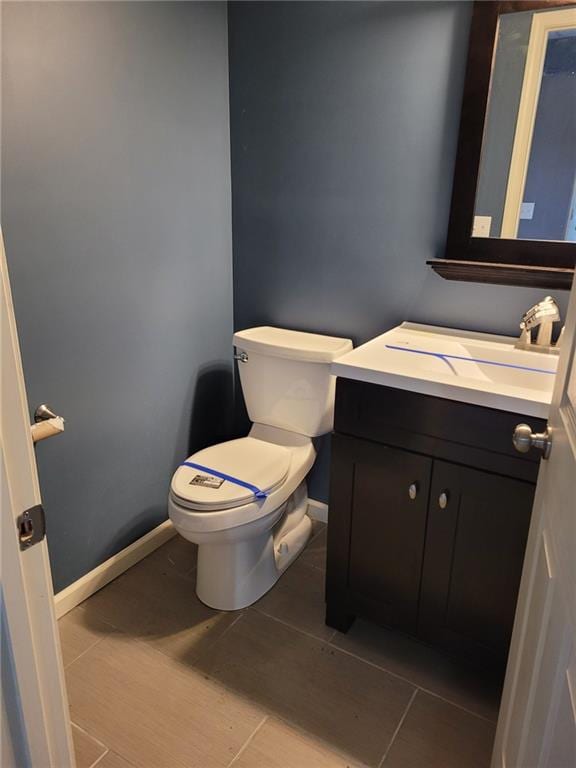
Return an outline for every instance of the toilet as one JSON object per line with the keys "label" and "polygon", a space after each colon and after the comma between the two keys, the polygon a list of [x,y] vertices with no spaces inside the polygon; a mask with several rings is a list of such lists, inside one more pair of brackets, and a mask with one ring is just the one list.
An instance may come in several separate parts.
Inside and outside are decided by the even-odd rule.
{"label": "toilet", "polygon": [[329,372],[333,360],[353,349],[351,340],[270,327],[258,327],[235,333],[234,338],[241,385],[252,426],[248,436],[215,445],[195,453],[179,466],[172,479],[169,497],[169,516],[180,535],[198,545],[196,593],[203,603],[219,610],[237,610],[252,604],[270,589],[305,546],[311,532],[311,521],[307,514],[308,503],[306,477],[316,457],[313,439],[332,430],[336,379]]}

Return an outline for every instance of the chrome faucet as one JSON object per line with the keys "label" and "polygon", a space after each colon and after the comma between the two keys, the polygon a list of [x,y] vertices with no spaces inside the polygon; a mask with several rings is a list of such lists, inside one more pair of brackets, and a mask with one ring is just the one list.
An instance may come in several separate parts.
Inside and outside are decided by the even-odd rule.
{"label": "chrome faucet", "polygon": [[[540,351],[558,352],[559,339],[556,345],[552,345],[552,328],[554,322],[560,321],[560,313],[558,305],[551,296],[548,296],[525,312],[520,323],[521,333],[519,340],[516,346],[523,349],[536,348]],[[532,341],[532,330],[538,327],[538,334],[535,342]]]}

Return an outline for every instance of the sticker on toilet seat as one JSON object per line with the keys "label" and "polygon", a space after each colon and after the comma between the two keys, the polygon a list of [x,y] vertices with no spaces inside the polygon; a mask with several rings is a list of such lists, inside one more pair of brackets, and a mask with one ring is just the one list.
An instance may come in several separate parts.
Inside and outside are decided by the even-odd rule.
{"label": "sticker on toilet seat", "polygon": [[199,485],[205,487],[216,489],[219,489],[225,481],[224,479],[208,475],[198,474],[188,483],[191,485]]}

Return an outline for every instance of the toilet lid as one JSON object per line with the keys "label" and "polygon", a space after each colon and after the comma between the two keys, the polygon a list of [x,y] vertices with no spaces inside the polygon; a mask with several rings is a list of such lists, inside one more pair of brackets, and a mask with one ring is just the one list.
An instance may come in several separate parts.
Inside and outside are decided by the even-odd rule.
{"label": "toilet lid", "polygon": [[[187,461],[209,468],[252,485],[265,492],[275,490],[286,478],[290,463],[290,450],[282,446],[249,437],[245,437],[209,447],[192,455]],[[224,509],[249,503],[255,500],[255,493],[250,489],[216,476],[211,476],[209,472],[186,466],[180,466],[172,478],[171,490],[180,505],[199,510]]]}

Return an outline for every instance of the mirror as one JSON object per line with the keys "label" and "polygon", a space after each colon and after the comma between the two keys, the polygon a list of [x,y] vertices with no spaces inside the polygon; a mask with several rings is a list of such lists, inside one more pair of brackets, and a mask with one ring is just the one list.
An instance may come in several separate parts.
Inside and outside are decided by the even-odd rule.
{"label": "mirror", "polygon": [[576,0],[503,0],[499,2],[474,1],[447,238],[445,251],[426,263],[445,279],[570,290],[576,265]]}
{"label": "mirror", "polygon": [[515,239],[576,242],[576,8],[555,8],[504,14],[499,17],[472,227],[472,237],[511,238]]}

